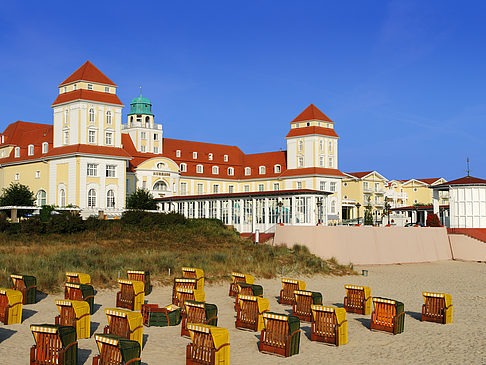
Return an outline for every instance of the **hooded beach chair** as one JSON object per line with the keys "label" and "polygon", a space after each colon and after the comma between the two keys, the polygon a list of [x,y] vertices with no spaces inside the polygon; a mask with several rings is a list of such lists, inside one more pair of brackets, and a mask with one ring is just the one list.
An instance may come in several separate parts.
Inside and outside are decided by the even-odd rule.
{"label": "hooded beach chair", "polygon": [[176,302],[175,304],[180,307],[181,307],[181,315],[184,316],[186,308],[185,307],[185,303],[186,301],[190,301],[205,302],[205,294],[203,290],[190,289],[186,288],[179,288],[176,292]]}
{"label": "hooded beach chair", "polygon": [[318,305],[312,305],[311,308],[312,312],[311,335],[311,341],[317,341],[336,345],[337,346],[347,344],[348,340],[348,326],[346,309],[342,308]]}
{"label": "hooded beach chair", "polygon": [[294,290],[306,290],[306,284],[304,281],[286,278],[281,278],[282,285],[282,289],[280,292],[280,298],[279,303],[284,304],[293,305],[295,302]]}
{"label": "hooded beach chair", "polygon": [[192,342],[187,345],[186,354],[186,365],[230,365],[230,354],[229,333],[227,329],[208,325],[196,324],[189,323],[188,328]]}
{"label": "hooded beach chair", "polygon": [[192,289],[196,289],[197,284],[197,280],[194,278],[175,278],[174,281],[173,289],[172,294],[172,303],[175,304],[177,303],[177,290],[180,288]]}
{"label": "hooded beach chair", "polygon": [[217,326],[218,318],[218,309],[216,305],[202,302],[195,301],[189,300],[191,301],[185,301],[185,313],[182,317],[181,336],[189,337],[190,335],[187,326],[189,323],[198,324],[204,324],[213,326]]}
{"label": "hooded beach chair", "polygon": [[94,288],[90,285],[75,283],[65,283],[65,299],[72,300],[86,301],[89,305],[90,309],[91,316],[94,312]]}
{"label": "hooded beach chair", "polygon": [[74,327],[70,326],[50,325],[45,324],[41,325],[34,325],[30,326],[31,331],[35,341],[35,345],[31,347],[30,356],[30,365],[45,365],[49,364],[64,365],[77,365],[78,361],[78,343],[76,337],[76,331]]}
{"label": "hooded beach chair", "polygon": [[181,321],[181,308],[173,304],[163,307],[159,308],[158,304],[143,304],[141,309],[143,320],[143,324],[148,327],[153,326],[163,327],[168,326],[173,326],[178,325]]}
{"label": "hooded beach chair", "polygon": [[312,314],[311,305],[322,305],[322,294],[318,292],[314,292],[302,290],[295,290],[294,293],[295,298],[295,302],[293,306],[293,311],[292,315],[296,316],[302,321],[311,322],[312,318]]}
{"label": "hooded beach chair", "polygon": [[401,302],[385,298],[373,297],[374,310],[371,316],[371,321],[370,330],[376,330],[388,332],[395,334],[403,333],[404,329],[404,304]]}
{"label": "hooded beach chair", "polygon": [[346,295],[344,298],[344,307],[348,313],[355,313],[359,314],[368,315],[371,313],[372,302],[371,291],[370,287],[361,286],[353,285],[345,285]]}
{"label": "hooded beach chair", "polygon": [[300,341],[300,322],[299,318],[291,315],[278,314],[270,312],[264,312],[263,316],[265,324],[265,328],[261,332],[259,348],[260,352],[275,354],[286,357],[288,357],[299,353]]}
{"label": "hooded beach chair", "polygon": [[238,295],[238,302],[239,304],[236,318],[235,327],[239,329],[246,329],[254,331],[261,331],[264,327],[264,322],[263,313],[268,312],[269,310],[269,301],[267,298],[263,298],[254,296]]}
{"label": "hooded beach chair", "polygon": [[450,294],[440,293],[427,292],[423,292],[424,302],[422,309],[422,321],[426,321],[435,322],[439,323],[444,324],[452,323],[453,319],[453,311],[452,298]]}
{"label": "hooded beach chair", "polygon": [[229,292],[229,296],[234,297],[236,297],[239,293],[238,284],[240,283],[249,284],[253,284],[254,282],[254,277],[251,275],[241,273],[233,272],[232,275],[233,281],[230,285]]}
{"label": "hooded beach chair", "polygon": [[76,328],[77,339],[88,338],[91,336],[90,331],[90,310],[89,305],[86,301],[64,300],[56,300],[55,302],[60,314],[55,317],[55,324],[63,326],[72,326]]}
{"label": "hooded beach chair", "polygon": [[89,274],[79,273],[70,272],[66,272],[66,282],[74,283],[78,283],[82,284],[91,285],[91,279]]}
{"label": "hooded beach chair", "polygon": [[143,271],[127,270],[127,276],[129,280],[140,281],[144,283],[144,289],[145,295],[149,295],[150,294],[152,290],[152,286],[150,280],[150,272],[148,271]]}
{"label": "hooded beach chair", "polygon": [[23,297],[22,292],[17,290],[0,288],[0,322],[6,325],[21,323],[22,319]]}
{"label": "hooded beach chair", "polygon": [[118,283],[120,288],[120,292],[117,292],[116,307],[129,309],[135,311],[140,311],[143,303],[144,305],[144,283],[140,281],[118,279]]}
{"label": "hooded beach chair", "polygon": [[98,355],[93,358],[92,365],[141,365],[141,360],[140,356],[141,352],[140,344],[136,341],[109,334],[95,334],[95,339],[100,355]]}
{"label": "hooded beach chair", "polygon": [[182,274],[183,278],[187,278],[196,279],[196,289],[200,290],[204,290],[204,271],[201,269],[185,267],[182,267]]}
{"label": "hooded beach chair", "polygon": [[263,297],[263,287],[260,285],[255,284],[237,283],[236,288],[237,286],[237,295],[235,299],[235,304],[234,308],[237,312],[239,307],[238,300],[239,295],[255,296],[259,297]]}
{"label": "hooded beach chair", "polygon": [[36,284],[36,277],[28,275],[21,275],[11,274],[10,277],[11,289],[18,290],[22,292],[23,298],[23,304],[35,304],[36,302],[37,287]]}
{"label": "hooded beach chair", "polygon": [[103,332],[106,334],[111,334],[131,340],[137,341],[142,349],[143,341],[143,319],[141,313],[117,308],[108,308],[104,310],[109,324],[105,327]]}

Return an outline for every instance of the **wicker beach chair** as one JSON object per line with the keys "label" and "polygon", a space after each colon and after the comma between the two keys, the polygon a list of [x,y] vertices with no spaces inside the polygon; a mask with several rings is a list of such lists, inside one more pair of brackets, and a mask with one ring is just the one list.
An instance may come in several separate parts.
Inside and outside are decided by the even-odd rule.
{"label": "wicker beach chair", "polygon": [[90,331],[90,311],[89,304],[85,301],[63,300],[56,300],[55,302],[60,314],[55,317],[55,324],[63,326],[73,326],[76,330],[77,339],[88,338],[91,336]]}
{"label": "wicker beach chair", "polygon": [[293,292],[295,297],[295,302],[293,306],[293,311],[292,315],[297,316],[301,321],[312,322],[312,314],[311,305],[322,305],[322,294],[318,292],[314,292],[302,290],[297,290]]}
{"label": "wicker beach chair", "polygon": [[160,307],[156,304],[143,304],[141,309],[143,320],[143,324],[148,327],[153,326],[161,327],[170,326],[174,326],[180,324],[181,320],[181,308],[173,304],[169,305],[165,307]]}
{"label": "wicker beach chair", "polygon": [[288,315],[278,314],[270,312],[264,312],[263,316],[265,323],[265,327],[261,332],[259,348],[260,352],[268,353],[288,357],[299,353],[300,341],[300,321],[298,317]]}
{"label": "wicker beach chair", "polygon": [[190,301],[205,302],[205,294],[203,290],[190,289],[186,288],[179,288],[176,292],[176,301],[175,305],[181,307],[181,316],[184,316],[186,311],[185,304],[186,301]]}
{"label": "wicker beach chair", "polygon": [[185,267],[182,267],[182,274],[183,278],[187,278],[196,279],[196,289],[200,290],[204,290],[204,271],[201,269]]}
{"label": "wicker beach chair", "polygon": [[216,305],[207,303],[189,300],[184,302],[185,308],[185,312],[182,316],[181,336],[189,337],[190,335],[187,325],[190,323],[197,324],[204,324],[213,326],[217,326],[218,318],[218,309]]}
{"label": "wicker beach chair", "polygon": [[78,361],[78,343],[76,339],[76,331],[74,327],[70,326],[50,325],[44,324],[42,325],[32,325],[30,328],[35,341],[35,345],[31,347],[30,356],[30,365],[49,365],[53,364],[60,365],[77,365]]}
{"label": "wicker beach chair", "polygon": [[89,274],[79,273],[70,272],[66,272],[66,282],[74,283],[78,283],[87,285],[91,285],[91,279]]}
{"label": "wicker beach chair", "polygon": [[260,285],[255,284],[237,283],[236,287],[237,289],[237,295],[235,299],[235,304],[234,308],[237,313],[239,307],[238,298],[239,295],[241,295],[263,297],[263,287]]}
{"label": "wicker beach chair", "polygon": [[232,275],[233,281],[230,285],[229,292],[229,296],[234,297],[235,297],[239,294],[238,285],[240,283],[249,284],[253,284],[254,282],[254,277],[251,275],[241,273],[233,272]]}
{"label": "wicker beach chair", "polygon": [[116,303],[116,307],[129,309],[133,311],[140,311],[143,303],[144,305],[144,283],[140,281],[118,279],[118,282],[120,290],[117,294]]}
{"label": "wicker beach chair", "polygon": [[306,285],[304,281],[286,278],[282,278],[282,289],[280,292],[280,296],[279,303],[282,304],[294,305],[295,301],[294,290],[306,290]]}
{"label": "wicker beach chair", "polygon": [[388,332],[395,334],[403,333],[404,329],[404,304],[401,302],[385,298],[373,297],[374,310],[371,316],[371,321],[370,330],[376,330]]}
{"label": "wicker beach chair", "polygon": [[191,337],[192,343],[187,345],[186,354],[186,365],[230,365],[230,354],[229,333],[227,329],[206,325],[189,323],[188,328]]}
{"label": "wicker beach chair", "polygon": [[145,295],[149,295],[150,294],[152,290],[152,286],[150,280],[150,273],[149,271],[145,271],[127,270],[127,274],[128,280],[139,281],[140,281],[144,283],[144,291]]}
{"label": "wicker beach chair", "polygon": [[23,304],[35,304],[36,302],[37,287],[36,284],[36,277],[28,275],[23,275],[11,274],[10,277],[11,289],[18,290],[22,292],[23,298]]}
{"label": "wicker beach chair", "polygon": [[174,281],[173,289],[172,294],[172,303],[175,304],[177,303],[177,290],[180,288],[192,289],[196,289],[197,284],[197,280],[194,278],[175,278]]}
{"label": "wicker beach chair", "polygon": [[311,335],[311,341],[317,341],[330,344],[333,344],[337,346],[347,344],[348,340],[348,326],[346,310],[342,308],[331,307],[319,305],[311,305],[312,314]]}
{"label": "wicker beach chair", "polygon": [[427,292],[423,292],[424,302],[422,309],[422,321],[426,321],[435,322],[439,323],[444,324],[452,323],[453,319],[453,311],[452,298],[450,294],[440,293]]}
{"label": "wicker beach chair", "polygon": [[237,313],[235,327],[239,329],[245,329],[259,332],[263,329],[265,324],[263,314],[264,313],[269,311],[269,301],[267,298],[263,298],[254,296],[238,295],[238,299],[239,307]]}
{"label": "wicker beach chair", "polygon": [[118,336],[107,334],[96,334],[95,338],[99,351],[100,355],[98,355],[93,358],[92,365],[141,365],[141,360],[140,355],[141,351],[140,344],[136,341],[126,339]]}
{"label": "wicker beach chair", "polygon": [[85,301],[89,304],[91,316],[94,312],[94,288],[90,285],[75,283],[65,283],[65,299],[72,300],[76,300]]}
{"label": "wicker beach chair", "polygon": [[22,321],[23,296],[21,291],[9,289],[0,288],[0,322],[6,325],[21,323]]}
{"label": "wicker beach chair", "polygon": [[348,313],[355,313],[359,314],[368,315],[371,313],[372,302],[371,291],[370,287],[351,285],[345,285],[346,295],[344,298],[344,307]]}
{"label": "wicker beach chair", "polygon": [[109,324],[105,327],[103,332],[106,334],[110,334],[139,342],[141,349],[143,342],[143,319],[141,313],[117,308],[108,308],[104,310]]}

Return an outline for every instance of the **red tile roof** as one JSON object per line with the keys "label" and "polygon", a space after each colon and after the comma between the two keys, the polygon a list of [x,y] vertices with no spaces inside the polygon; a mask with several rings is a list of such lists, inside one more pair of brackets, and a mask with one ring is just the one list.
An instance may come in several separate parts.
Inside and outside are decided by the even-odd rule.
{"label": "red tile roof", "polygon": [[332,176],[341,177],[345,176],[342,172],[337,169],[310,167],[312,168],[307,168],[293,169],[287,170],[281,174],[282,177],[295,176],[317,175]]}
{"label": "red tile roof", "polygon": [[334,129],[316,126],[310,126],[306,127],[298,128],[293,128],[287,133],[286,138],[290,137],[294,137],[306,135],[321,135],[334,137],[338,137],[338,136]]}
{"label": "red tile roof", "polygon": [[313,104],[310,104],[307,108],[298,115],[291,123],[303,121],[316,120],[330,122],[335,123],[319,109]]}
{"label": "red tile roof", "polygon": [[374,172],[375,171],[367,171],[363,172],[353,172],[355,173],[346,172],[346,174],[351,175],[355,177],[360,179]]}
{"label": "red tile roof", "polygon": [[105,146],[101,146],[81,144],[77,144],[75,145],[71,145],[54,148],[49,151],[45,156],[54,156],[70,154],[76,153],[98,155],[103,155],[123,157],[132,157],[122,148],[113,147]]}
{"label": "red tile roof", "polygon": [[424,179],[414,179],[427,184],[430,185],[441,179],[442,178],[428,178]]}
{"label": "red tile roof", "polygon": [[[5,136],[4,143],[0,145],[7,145],[11,144],[18,145],[27,145],[33,143],[42,143],[39,141],[48,141],[52,142],[52,125],[46,124],[18,121],[8,125],[4,132],[1,134]],[[24,142],[24,137],[28,139]],[[31,132],[27,134],[27,132]]]}
{"label": "red tile roof", "polygon": [[68,92],[59,94],[53,103],[52,106],[72,101],[78,100],[82,100],[93,101],[123,106],[123,103],[121,102],[116,94],[100,92],[91,90],[81,89]]}
{"label": "red tile roof", "polygon": [[117,85],[104,74],[95,66],[88,60],[80,67],[59,85],[59,87],[77,81],[88,81],[107,85],[111,85],[116,87]]}
{"label": "red tile roof", "polygon": [[444,187],[452,185],[482,185],[486,184],[486,180],[484,179],[474,177],[470,176],[466,176],[466,177],[461,178],[437,185],[433,186],[433,188],[438,187]]}

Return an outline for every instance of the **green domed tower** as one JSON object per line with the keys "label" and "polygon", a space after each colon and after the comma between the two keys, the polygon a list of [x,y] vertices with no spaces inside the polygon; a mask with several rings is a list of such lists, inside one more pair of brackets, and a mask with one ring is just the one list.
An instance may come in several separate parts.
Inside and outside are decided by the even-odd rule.
{"label": "green domed tower", "polygon": [[151,110],[152,105],[149,99],[144,97],[141,94],[140,96],[133,99],[132,100],[130,104],[130,113],[128,113],[129,117],[131,115],[139,114],[150,115],[154,116]]}

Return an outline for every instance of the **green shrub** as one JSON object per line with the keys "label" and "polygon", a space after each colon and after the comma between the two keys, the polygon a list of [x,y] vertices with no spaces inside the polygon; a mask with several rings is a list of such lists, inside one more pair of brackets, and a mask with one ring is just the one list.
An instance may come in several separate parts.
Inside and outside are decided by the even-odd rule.
{"label": "green shrub", "polygon": [[55,207],[51,205],[43,205],[40,211],[40,220],[43,222],[48,222],[51,216],[51,213],[54,211]]}
{"label": "green shrub", "polygon": [[82,231],[86,229],[85,223],[79,214],[74,212],[65,212],[52,216],[48,223],[47,228],[47,233],[73,233]]}
{"label": "green shrub", "polygon": [[41,218],[39,216],[35,216],[27,219],[22,220],[20,224],[20,230],[22,233],[35,234],[40,234],[45,233],[46,229],[46,224],[42,222]]}
{"label": "green shrub", "polygon": [[7,230],[9,223],[7,218],[7,214],[4,212],[0,212],[0,232]]}

